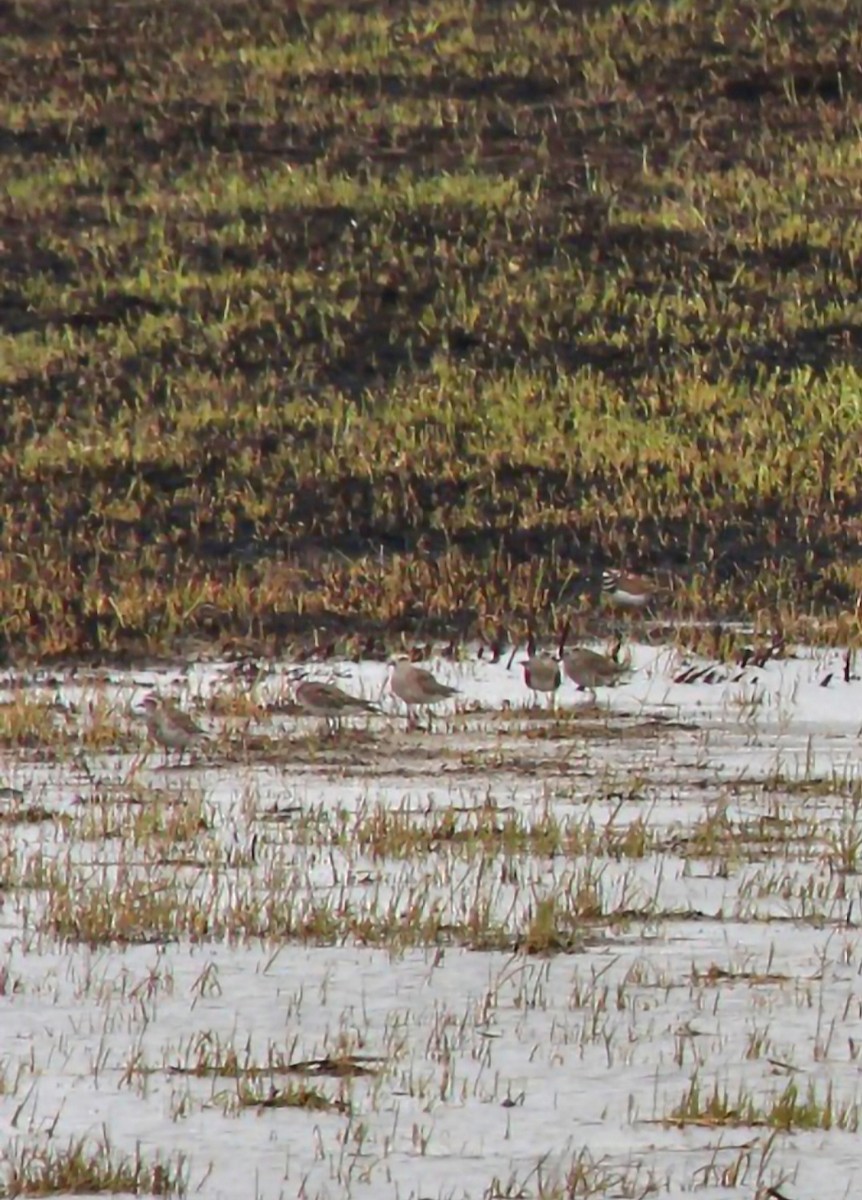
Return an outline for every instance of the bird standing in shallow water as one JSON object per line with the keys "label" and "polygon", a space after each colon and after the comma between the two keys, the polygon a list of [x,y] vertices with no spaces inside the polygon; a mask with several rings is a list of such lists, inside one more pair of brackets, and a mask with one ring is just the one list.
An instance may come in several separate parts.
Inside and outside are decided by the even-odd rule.
{"label": "bird standing in shallow water", "polygon": [[562,659],[563,669],[567,677],[575,683],[580,689],[589,691],[596,699],[596,688],[613,686],[620,682],[630,670],[629,664],[621,663],[610,657],[580,646],[564,654]]}
{"label": "bird standing in shallow water", "polygon": [[406,705],[408,713],[408,728],[415,726],[415,714],[413,710],[417,707],[433,705],[458,694],[458,690],[440,682],[427,670],[416,666],[405,658],[397,658],[390,661],[388,683],[391,692]]}
{"label": "bird standing in shallow water", "polygon": [[146,712],[145,721],[150,737],[166,750],[165,761],[167,761],[169,751],[174,750],[178,751],[178,764],[182,759],[184,751],[207,739],[204,732],[191,717],[170,700],[162,699],[154,692],[144,698],[143,705]]}
{"label": "bird standing in shallow water", "polygon": [[522,662],[525,683],[535,694],[544,693],[549,695],[549,708],[554,708],[555,694],[561,683],[560,665],[556,660],[547,655],[535,653]]}
{"label": "bird standing in shallow water", "polygon": [[373,705],[361,698],[353,696],[333,684],[311,681],[303,681],[296,686],[294,694],[297,703],[310,714],[324,718],[329,732],[335,732],[339,726],[340,719],[345,713],[361,711],[372,713],[378,711]]}

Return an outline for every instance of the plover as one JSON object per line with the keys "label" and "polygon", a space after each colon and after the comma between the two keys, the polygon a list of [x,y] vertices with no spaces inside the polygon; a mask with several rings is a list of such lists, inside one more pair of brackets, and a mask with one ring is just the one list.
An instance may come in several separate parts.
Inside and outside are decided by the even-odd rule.
{"label": "plover", "polygon": [[545,693],[549,695],[549,707],[553,707],[556,691],[561,683],[561,674],[559,662],[547,655],[534,653],[522,662],[525,684],[535,693]]}
{"label": "plover", "polygon": [[631,670],[627,663],[621,663],[610,657],[583,647],[578,647],[563,655],[562,662],[566,676],[582,690],[590,691],[595,699],[597,687],[607,687],[616,685]]}
{"label": "plover", "polygon": [[644,577],[616,570],[603,571],[602,584],[602,591],[604,598],[617,606],[642,610],[653,599],[655,592],[655,585]]}
{"label": "plover", "polygon": [[331,732],[338,729],[341,716],[352,711],[376,712],[375,707],[364,699],[349,694],[333,684],[311,681],[302,681],[296,687],[294,693],[296,702],[308,713],[325,719],[328,728]]}
{"label": "plover", "polygon": [[458,694],[458,689],[451,687],[440,682],[427,670],[416,666],[405,658],[396,658],[389,662],[389,687],[392,693],[406,705],[408,713],[408,728],[415,723],[414,708],[421,706],[430,706]]}
{"label": "plover", "polygon": [[142,703],[146,711],[145,720],[150,736],[165,749],[167,759],[169,750],[178,750],[178,762],[182,759],[183,752],[202,741],[206,741],[206,735],[191,717],[170,700],[160,698],[154,692],[145,697]]}

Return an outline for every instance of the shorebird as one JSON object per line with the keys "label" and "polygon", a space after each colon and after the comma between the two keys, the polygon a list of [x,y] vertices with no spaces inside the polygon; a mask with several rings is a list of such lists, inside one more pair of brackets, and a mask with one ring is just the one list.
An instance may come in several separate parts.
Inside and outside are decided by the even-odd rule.
{"label": "shorebird", "polygon": [[621,663],[610,657],[580,646],[563,655],[562,662],[565,675],[582,690],[590,691],[595,699],[597,686],[610,687],[618,683],[630,670],[629,664]]}
{"label": "shorebird", "polygon": [[389,662],[389,687],[392,693],[406,705],[408,713],[408,728],[415,724],[415,716],[413,710],[418,706],[435,704],[457,694],[458,690],[440,682],[427,670],[416,666],[406,658],[396,658]]}
{"label": "shorebird", "polygon": [[613,604],[624,608],[643,609],[652,599],[655,593],[655,585],[645,577],[610,569],[603,572],[602,581],[602,592],[604,597]]}
{"label": "shorebird", "polygon": [[296,702],[308,713],[325,719],[328,731],[333,732],[338,728],[341,716],[352,711],[377,712],[376,708],[364,699],[349,694],[333,684],[313,681],[302,681],[296,687],[294,693]]}
{"label": "shorebird", "polygon": [[166,762],[170,750],[178,750],[178,763],[182,758],[183,752],[200,742],[206,740],[206,735],[191,717],[170,700],[160,698],[157,694],[151,693],[145,697],[142,703],[146,713],[145,720],[150,736],[166,750]]}
{"label": "shorebird", "polygon": [[561,683],[561,675],[559,662],[547,655],[534,653],[528,658],[522,661],[525,684],[536,694],[541,692],[549,695],[549,707],[554,708],[555,694]]}

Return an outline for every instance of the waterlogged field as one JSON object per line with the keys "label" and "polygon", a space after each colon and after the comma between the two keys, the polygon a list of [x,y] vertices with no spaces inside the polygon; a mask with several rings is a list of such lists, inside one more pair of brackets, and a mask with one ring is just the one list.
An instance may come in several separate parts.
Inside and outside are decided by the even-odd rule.
{"label": "waterlogged field", "polygon": [[[861,682],[845,647],[859,644],[860,207],[861,11],[856,0],[769,6],[743,0],[498,5],[165,0],[157,5],[44,0],[0,7],[0,236],[0,1196],[123,1194],[439,1200],[550,1200],[657,1195],[823,1200],[854,1195],[859,1169]],[[605,566],[646,571],[659,586],[629,680],[595,704],[567,684],[555,712],[536,707],[503,647],[535,636],[604,638],[612,625],[596,600]],[[433,640],[432,668],[460,690],[426,733],[409,729],[390,701],[330,736],[291,700],[295,664],[371,698],[380,694],[387,651],[405,640]],[[152,689],[180,700],[210,736],[183,760],[147,743],[139,705]]]}
{"label": "waterlogged field", "polygon": [[[632,647],[634,673],[596,704],[566,683],[554,713],[533,706],[517,661],[436,657],[428,664],[460,694],[440,710],[432,732],[409,731],[391,699],[330,737],[290,702],[291,667],[221,661],[189,669],[7,673],[2,682],[0,1093],[2,1195],[98,1192],[274,1197],[550,1198],[697,1194],[707,1198],[779,1195],[830,1200],[855,1194],[860,1116],[859,1051],[862,1032],[859,733],[862,684],[843,652],[783,649],[719,663],[646,642]],[[181,762],[148,744],[137,707],[152,688],[181,700],[210,736]],[[307,671],[372,699],[379,695],[386,667],[368,662],[305,665]]]}

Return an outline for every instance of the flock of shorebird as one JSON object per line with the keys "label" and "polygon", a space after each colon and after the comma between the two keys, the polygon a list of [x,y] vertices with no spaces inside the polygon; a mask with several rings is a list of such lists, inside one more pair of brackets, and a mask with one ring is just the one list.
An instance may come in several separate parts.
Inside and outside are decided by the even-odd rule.
{"label": "flock of shorebird", "polygon": [[[578,647],[557,657],[544,653],[531,653],[522,663],[526,685],[535,693],[548,695],[551,707],[564,675],[580,689],[592,693],[594,700],[597,688],[614,686],[628,674],[631,664],[584,647]],[[386,689],[406,706],[409,728],[416,727],[416,709],[427,708],[459,694],[457,689],[441,682],[428,670],[417,665],[404,655],[390,660],[388,676],[380,695]],[[142,700],[149,735],[167,751],[185,752],[206,739],[206,734],[189,715],[171,701],[152,693]],[[303,679],[294,686],[294,699],[302,710],[324,720],[329,731],[337,729],[343,716],[358,712],[374,713],[380,710],[368,700],[350,694],[334,684]],[[643,609],[654,596],[654,587],[643,578],[616,571],[605,571],[602,591],[613,604],[634,609]]]}

